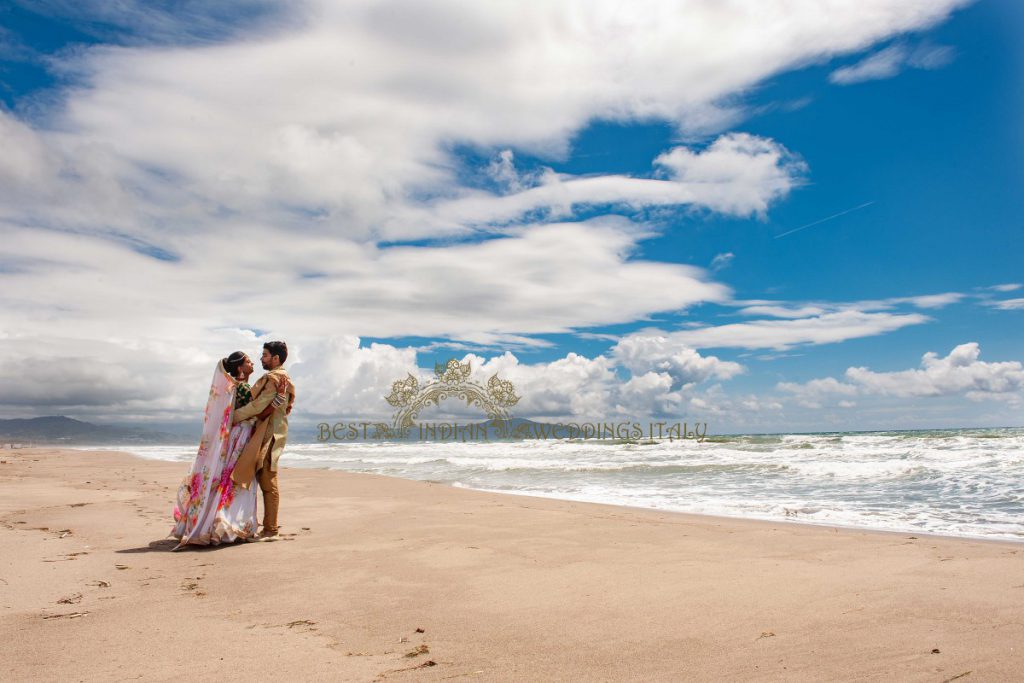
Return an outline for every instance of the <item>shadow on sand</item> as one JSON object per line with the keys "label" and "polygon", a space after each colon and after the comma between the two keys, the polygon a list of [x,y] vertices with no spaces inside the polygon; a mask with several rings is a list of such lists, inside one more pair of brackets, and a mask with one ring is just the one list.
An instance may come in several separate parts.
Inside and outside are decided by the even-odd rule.
{"label": "shadow on sand", "polygon": [[[172,538],[149,542],[148,546],[117,550],[116,553],[121,554],[134,554],[158,552],[172,552],[178,542]],[[235,541],[235,542],[216,545],[196,545],[188,544],[178,551],[209,552],[239,546],[250,545],[245,541]]]}

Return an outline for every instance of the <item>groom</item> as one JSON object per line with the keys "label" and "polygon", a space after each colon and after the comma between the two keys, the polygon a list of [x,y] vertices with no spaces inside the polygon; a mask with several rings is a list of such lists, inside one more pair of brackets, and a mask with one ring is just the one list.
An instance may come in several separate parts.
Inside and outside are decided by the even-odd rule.
{"label": "groom", "polygon": [[[295,401],[295,390],[283,365],[288,356],[287,345],[282,341],[271,341],[264,344],[261,362],[266,373],[252,387],[253,401],[234,411],[233,424],[257,416],[267,421],[260,448],[256,466],[260,488],[263,493],[264,507],[263,527],[260,538],[276,537],[279,531],[278,524],[279,491],[277,473],[278,461],[286,443],[288,428],[288,416]],[[258,430],[254,430],[253,437],[257,437]],[[287,386],[287,390],[281,391],[282,386]],[[283,400],[282,392],[288,399]]]}

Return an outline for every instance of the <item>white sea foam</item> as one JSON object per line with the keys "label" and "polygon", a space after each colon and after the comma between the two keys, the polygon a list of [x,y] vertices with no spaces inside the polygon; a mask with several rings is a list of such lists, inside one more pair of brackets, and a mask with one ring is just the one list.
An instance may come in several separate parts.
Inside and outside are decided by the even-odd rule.
{"label": "white sea foam", "polygon": [[[593,441],[535,440],[512,443],[351,443],[289,444],[283,462],[289,466],[330,468],[449,483],[466,488],[685,512],[913,532],[1024,540],[1024,429],[948,430],[879,433],[763,435],[720,437],[705,442],[679,441],[650,444],[612,444]],[[194,457],[194,447],[116,447],[148,458],[188,462]]]}

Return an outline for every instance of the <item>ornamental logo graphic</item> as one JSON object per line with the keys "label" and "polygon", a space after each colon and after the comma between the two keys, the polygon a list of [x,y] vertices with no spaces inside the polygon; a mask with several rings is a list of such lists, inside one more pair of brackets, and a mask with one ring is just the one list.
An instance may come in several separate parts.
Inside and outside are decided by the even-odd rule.
{"label": "ornamental logo graphic", "polygon": [[450,398],[465,402],[467,406],[480,408],[492,422],[498,438],[508,438],[511,416],[507,410],[518,403],[520,399],[511,381],[500,379],[496,373],[489,378],[485,386],[471,378],[471,362],[462,363],[455,358],[451,358],[443,365],[435,364],[434,379],[422,385],[412,374],[407,373],[407,378],[392,383],[392,391],[385,398],[390,405],[396,408],[390,430],[393,435],[405,438],[416,425],[416,418],[423,409],[437,405]]}
{"label": "ornamental logo graphic", "polygon": [[[333,424],[323,422],[318,425],[318,441],[364,441],[368,439],[405,442],[413,440],[451,442],[540,439],[609,439],[625,443],[655,443],[659,441],[697,440],[702,443],[707,435],[707,423],[667,422],[649,422],[645,425],[639,421],[617,418],[610,421],[553,423],[511,417],[509,409],[521,401],[512,382],[493,374],[483,384],[472,378],[472,364],[452,358],[444,364],[435,364],[433,378],[423,383],[410,373],[391,384],[391,392],[383,397],[395,410],[391,424],[369,420],[339,421]],[[467,408],[480,410],[488,419],[482,423],[461,424],[457,422],[417,422],[420,412],[431,407],[438,407],[449,398],[464,403]]]}

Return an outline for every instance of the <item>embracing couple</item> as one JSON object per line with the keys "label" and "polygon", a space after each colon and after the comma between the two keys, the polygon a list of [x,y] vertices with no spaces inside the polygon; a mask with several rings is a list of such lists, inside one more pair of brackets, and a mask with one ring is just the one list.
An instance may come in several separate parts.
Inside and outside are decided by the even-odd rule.
{"label": "embracing couple", "polygon": [[215,371],[204,416],[202,436],[196,458],[189,473],[180,485],[174,512],[175,525],[170,535],[180,540],[175,550],[188,544],[207,545],[257,539],[257,483],[263,495],[264,515],[260,539],[272,539],[278,535],[278,462],[287,438],[288,418],[295,400],[295,388],[283,366],[288,354],[285,342],[271,341],[263,345],[261,364],[266,373],[250,386],[248,380],[255,368],[246,353],[238,351],[219,361]]}

